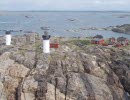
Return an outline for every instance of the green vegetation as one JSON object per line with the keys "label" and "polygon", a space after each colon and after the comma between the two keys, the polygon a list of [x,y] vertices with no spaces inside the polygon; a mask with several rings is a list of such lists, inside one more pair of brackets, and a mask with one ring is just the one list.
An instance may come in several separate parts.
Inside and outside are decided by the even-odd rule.
{"label": "green vegetation", "polygon": [[78,46],[90,45],[91,44],[90,40],[74,40],[70,41],[70,42]]}
{"label": "green vegetation", "polygon": [[108,44],[109,43],[109,39],[105,39],[105,43]]}
{"label": "green vegetation", "polygon": [[61,41],[60,43],[61,45],[65,45],[69,47],[73,50],[79,51],[84,50],[84,48],[93,46],[97,46],[95,44],[91,44],[91,38],[85,37],[87,38],[72,38],[65,41]]}
{"label": "green vegetation", "polygon": [[25,56],[25,50],[19,50],[19,53],[23,56]]}

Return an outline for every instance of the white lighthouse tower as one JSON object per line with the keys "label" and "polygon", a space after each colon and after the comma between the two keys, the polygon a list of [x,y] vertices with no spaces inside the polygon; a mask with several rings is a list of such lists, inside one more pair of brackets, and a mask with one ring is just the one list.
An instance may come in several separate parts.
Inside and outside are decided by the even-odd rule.
{"label": "white lighthouse tower", "polygon": [[42,35],[43,41],[43,52],[46,53],[50,53],[50,40],[49,40],[51,36],[47,34],[49,33],[46,31],[45,30],[43,37]]}
{"label": "white lighthouse tower", "polygon": [[6,45],[11,45],[11,32],[10,31],[6,31],[5,35],[6,33],[5,37],[6,41]]}

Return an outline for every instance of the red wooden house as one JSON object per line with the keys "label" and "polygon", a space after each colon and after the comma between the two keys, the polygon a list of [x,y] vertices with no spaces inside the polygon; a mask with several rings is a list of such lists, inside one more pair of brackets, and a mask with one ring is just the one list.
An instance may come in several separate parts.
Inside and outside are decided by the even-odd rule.
{"label": "red wooden house", "polygon": [[112,37],[113,38],[109,38],[109,42],[108,45],[114,45],[116,42],[116,38]]}
{"label": "red wooden house", "polygon": [[50,43],[50,48],[55,48],[55,49],[59,48],[59,42],[58,44],[57,40],[54,40],[54,41]]}
{"label": "red wooden house", "polygon": [[59,44],[57,43],[50,43],[50,48],[58,48],[59,46]]}
{"label": "red wooden house", "polygon": [[96,35],[96,37],[95,35],[91,41],[92,44],[104,44],[105,41],[104,40],[102,35]]}
{"label": "red wooden house", "polygon": [[119,37],[118,39],[117,37],[117,42],[116,47],[126,46],[129,45],[129,40],[127,38],[123,37]]}
{"label": "red wooden house", "polygon": [[115,43],[116,41],[117,40],[113,37],[111,38],[109,38],[109,42]]}

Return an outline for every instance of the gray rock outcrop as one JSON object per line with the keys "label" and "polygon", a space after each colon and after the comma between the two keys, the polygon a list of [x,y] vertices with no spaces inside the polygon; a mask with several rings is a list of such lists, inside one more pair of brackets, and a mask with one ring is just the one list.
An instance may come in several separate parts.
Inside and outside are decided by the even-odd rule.
{"label": "gray rock outcrop", "polygon": [[119,27],[119,25],[114,28],[112,28],[113,33],[114,32],[121,33],[130,34],[130,24],[123,24],[125,25],[120,25]]}
{"label": "gray rock outcrop", "polygon": [[26,40],[27,36],[30,38],[32,35],[23,35],[24,42],[18,41],[15,44],[15,37],[13,40],[11,48],[8,46],[1,45],[0,48],[1,55],[0,53],[0,91],[1,97],[0,95],[0,100],[125,100],[125,93],[126,91],[130,93],[130,66],[129,59],[130,55],[129,50],[121,50],[114,48],[110,48],[98,46],[80,47],[69,42],[69,44],[65,41],[60,40],[60,44],[59,48],[55,50],[49,55],[43,54],[41,46],[42,41],[39,37],[35,38],[34,45],[31,39],[27,39]]}

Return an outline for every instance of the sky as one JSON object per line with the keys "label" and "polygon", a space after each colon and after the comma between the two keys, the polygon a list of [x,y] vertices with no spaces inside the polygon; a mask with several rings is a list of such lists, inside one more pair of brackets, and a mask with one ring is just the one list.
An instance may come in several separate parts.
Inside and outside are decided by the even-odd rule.
{"label": "sky", "polygon": [[110,11],[130,11],[130,0],[1,0],[0,3],[0,10],[17,11],[21,11],[36,10],[47,11],[45,10],[49,11],[47,10],[54,11],[107,11],[105,10]]}

